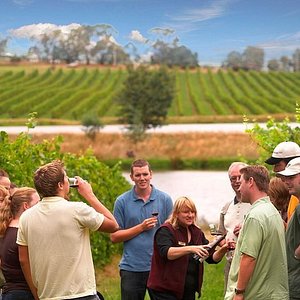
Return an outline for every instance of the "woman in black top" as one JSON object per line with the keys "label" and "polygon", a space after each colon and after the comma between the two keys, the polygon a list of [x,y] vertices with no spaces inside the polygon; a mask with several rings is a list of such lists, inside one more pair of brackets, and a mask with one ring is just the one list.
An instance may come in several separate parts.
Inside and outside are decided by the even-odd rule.
{"label": "woman in black top", "polygon": [[6,197],[1,204],[0,211],[0,235],[3,236],[2,247],[0,255],[1,255],[1,269],[5,279],[5,283],[2,289],[2,300],[34,300],[33,296],[23,274],[20,264],[19,259],[18,245],[16,243],[19,218],[24,211],[39,202],[40,198],[35,189],[27,187],[23,187],[16,190],[11,197]]}

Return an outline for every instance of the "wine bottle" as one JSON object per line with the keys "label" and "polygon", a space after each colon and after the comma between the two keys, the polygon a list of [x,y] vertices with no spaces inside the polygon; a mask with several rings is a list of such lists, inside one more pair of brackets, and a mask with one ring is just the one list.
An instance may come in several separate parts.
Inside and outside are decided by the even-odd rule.
{"label": "wine bottle", "polygon": [[[225,234],[223,235],[217,236],[219,237],[213,240],[213,241],[206,245],[204,245],[207,249],[209,253],[210,256],[211,254],[214,250],[219,244],[226,236],[226,234]],[[202,263],[209,257],[201,257],[197,254],[194,254],[193,257],[194,259],[200,261],[198,262]]]}

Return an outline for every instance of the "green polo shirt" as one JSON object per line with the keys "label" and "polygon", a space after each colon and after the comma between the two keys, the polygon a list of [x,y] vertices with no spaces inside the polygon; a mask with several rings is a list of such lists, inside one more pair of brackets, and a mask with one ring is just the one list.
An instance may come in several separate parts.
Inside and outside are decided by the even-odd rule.
{"label": "green polo shirt", "polygon": [[277,210],[270,201],[268,196],[256,201],[252,206],[248,214],[246,215],[243,227],[239,235],[236,248],[229,275],[229,279],[226,293],[225,300],[231,300],[234,296],[234,290],[237,286],[238,275],[239,271],[241,255],[246,254],[256,259],[256,264],[252,275],[246,289],[245,296],[245,300],[274,300],[289,300],[288,286],[287,263],[285,241],[285,235],[283,222],[280,215]]}

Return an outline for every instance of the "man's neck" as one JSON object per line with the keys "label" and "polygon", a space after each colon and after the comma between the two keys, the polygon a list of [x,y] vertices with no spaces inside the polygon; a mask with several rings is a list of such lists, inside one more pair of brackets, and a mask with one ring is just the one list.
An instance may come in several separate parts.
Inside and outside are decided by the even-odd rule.
{"label": "man's neck", "polygon": [[254,194],[252,199],[250,199],[250,204],[253,205],[256,201],[260,199],[268,196],[265,192],[257,191],[259,192],[255,193],[255,196]]}
{"label": "man's neck", "polygon": [[152,186],[150,185],[148,185],[150,186],[145,189],[138,189],[136,185],[135,190],[136,195],[137,193],[138,198],[143,199],[145,201],[147,201],[149,198],[151,194],[152,190]]}

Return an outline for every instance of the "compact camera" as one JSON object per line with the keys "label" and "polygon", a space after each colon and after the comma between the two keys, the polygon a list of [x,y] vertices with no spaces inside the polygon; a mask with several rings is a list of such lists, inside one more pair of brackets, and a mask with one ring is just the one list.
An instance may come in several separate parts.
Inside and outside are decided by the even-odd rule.
{"label": "compact camera", "polygon": [[68,179],[69,183],[69,187],[75,188],[78,187],[77,180],[76,178],[70,178]]}

